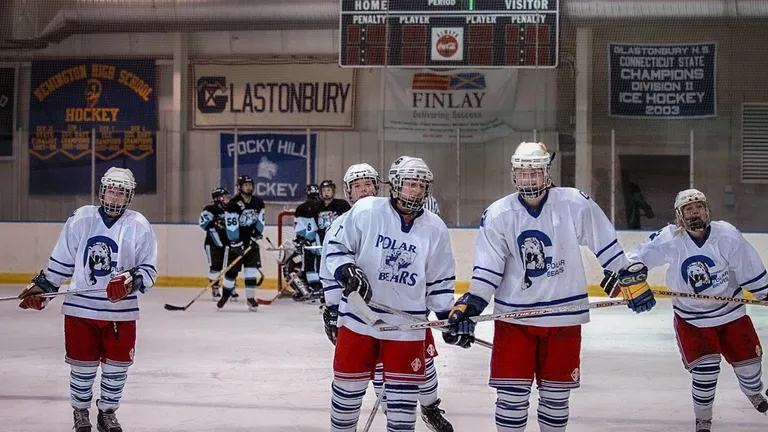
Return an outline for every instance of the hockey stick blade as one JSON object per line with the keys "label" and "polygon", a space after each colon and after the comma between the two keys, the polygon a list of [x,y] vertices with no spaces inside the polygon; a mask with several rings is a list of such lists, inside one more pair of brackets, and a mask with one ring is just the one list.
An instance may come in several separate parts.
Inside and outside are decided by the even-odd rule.
{"label": "hockey stick blade", "polygon": [[[555,313],[580,311],[580,310],[601,308],[621,305],[625,305],[629,302],[626,300],[610,300],[590,303],[581,305],[576,305],[517,311],[488,315],[482,315],[470,318],[474,323],[506,319],[526,318]],[[438,328],[448,326],[448,320],[437,320],[435,321],[427,321],[419,323],[399,325],[397,326],[378,326],[377,331],[393,331],[416,330],[430,328]]]}
{"label": "hockey stick blade", "polygon": [[347,302],[355,308],[359,313],[361,319],[369,326],[374,326],[379,323],[383,323],[379,315],[374,312],[360,295],[357,291],[353,291],[347,295]]}
{"label": "hockey stick blade", "polygon": [[223,270],[219,274],[219,275],[204,288],[185,306],[177,306],[169,304],[164,305],[165,310],[172,311],[185,311],[212,287],[216,283],[223,278],[226,273],[233,267],[250,251],[253,246],[251,245],[243,251],[243,254],[237,257]]}

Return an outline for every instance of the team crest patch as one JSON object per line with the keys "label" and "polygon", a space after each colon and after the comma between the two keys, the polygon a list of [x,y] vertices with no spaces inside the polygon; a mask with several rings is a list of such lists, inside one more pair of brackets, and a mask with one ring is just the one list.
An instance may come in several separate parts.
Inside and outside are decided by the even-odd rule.
{"label": "team crest patch", "polygon": [[414,371],[414,372],[418,372],[421,368],[422,363],[420,359],[416,358],[411,362],[411,366]]}
{"label": "team crest patch", "polygon": [[96,278],[110,276],[117,267],[116,256],[117,258],[118,247],[114,240],[105,236],[96,236],[88,239],[83,257],[83,262],[86,274],[86,282],[91,286],[96,285],[98,281]]}
{"label": "team crest patch", "polygon": [[129,357],[132,362],[134,360],[135,352],[135,348],[132,348],[129,352]]}
{"label": "team crest patch", "polygon": [[571,376],[571,377],[574,382],[578,382],[580,377],[580,372],[579,368],[576,368],[572,371]]}
{"label": "team crest patch", "polygon": [[755,352],[758,357],[761,357],[762,355],[762,350],[760,345],[759,344],[755,346]]}
{"label": "team crest patch", "polygon": [[431,356],[435,356],[435,350],[434,345],[430,344],[427,348],[427,353]]}

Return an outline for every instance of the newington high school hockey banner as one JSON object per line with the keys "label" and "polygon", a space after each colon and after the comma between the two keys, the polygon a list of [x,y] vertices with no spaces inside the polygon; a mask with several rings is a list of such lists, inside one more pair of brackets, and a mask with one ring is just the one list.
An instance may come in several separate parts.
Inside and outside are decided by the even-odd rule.
{"label": "newington high school hockey banner", "polygon": [[288,129],[292,130],[315,129],[336,130],[353,129],[356,93],[355,70],[341,68],[335,63],[302,63],[264,64],[249,62],[244,63],[211,62],[192,64],[195,87],[193,92],[193,127],[199,129]]}
{"label": "newington high school hockey banner", "polygon": [[[29,195],[91,195],[91,157],[95,156],[96,185],[107,169],[113,166],[131,169],[137,181],[137,193],[156,192],[156,146],[157,112],[155,84],[155,60],[92,60],[70,61],[36,61],[31,64],[31,84],[29,154],[30,162]],[[95,129],[95,155],[92,154],[91,137]]]}

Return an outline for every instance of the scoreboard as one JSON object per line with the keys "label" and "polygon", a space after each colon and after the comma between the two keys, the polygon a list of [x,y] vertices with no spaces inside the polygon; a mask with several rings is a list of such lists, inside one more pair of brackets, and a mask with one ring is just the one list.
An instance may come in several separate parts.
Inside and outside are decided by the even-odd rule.
{"label": "scoreboard", "polygon": [[559,0],[341,0],[339,64],[343,67],[475,67],[553,68],[557,66],[559,49]]}

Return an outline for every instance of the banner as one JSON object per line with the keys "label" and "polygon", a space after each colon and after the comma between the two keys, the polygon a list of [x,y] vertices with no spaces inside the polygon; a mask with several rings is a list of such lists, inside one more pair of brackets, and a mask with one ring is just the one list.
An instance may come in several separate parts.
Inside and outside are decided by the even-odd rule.
{"label": "banner", "polygon": [[492,70],[458,70],[440,73],[429,70],[388,69],[383,72],[387,78],[384,124],[387,141],[397,141],[443,143],[456,141],[456,129],[460,129],[462,142],[479,143],[508,136],[513,130],[507,118],[513,115],[517,85],[518,73],[516,69]]}
{"label": "banner", "polygon": [[[317,134],[311,134],[311,144],[307,147],[307,133],[266,133],[238,134],[238,141],[236,146],[233,133],[220,133],[220,184],[234,194],[237,188],[234,182],[234,173],[235,153],[237,152],[238,175],[249,174],[254,180],[255,194],[268,203],[300,203],[306,200],[307,170],[308,163],[310,170],[310,181],[315,181],[316,169]],[[309,150],[310,158],[306,157]]]}
{"label": "banner", "polygon": [[609,45],[609,94],[610,116],[636,118],[684,119],[707,118],[716,117],[716,43],[682,44],[613,44]]}
{"label": "banner", "polygon": [[8,158],[13,156],[13,138],[15,122],[14,119],[14,109],[16,101],[14,99],[16,70],[17,69],[4,67],[0,69],[0,158]]}
{"label": "banner", "polygon": [[193,65],[193,75],[196,86],[193,95],[193,127],[200,129],[306,129],[353,129],[356,91],[355,70],[343,69],[336,64],[306,64],[206,63]]}
{"label": "banner", "polygon": [[37,61],[32,63],[31,74],[30,133],[29,145],[30,169],[29,195],[91,194],[91,133],[95,129],[95,159],[96,185],[107,169],[114,166],[131,169],[137,181],[137,193],[156,192],[156,145],[157,113],[155,85],[156,76],[154,60],[93,60],[89,61]]}

